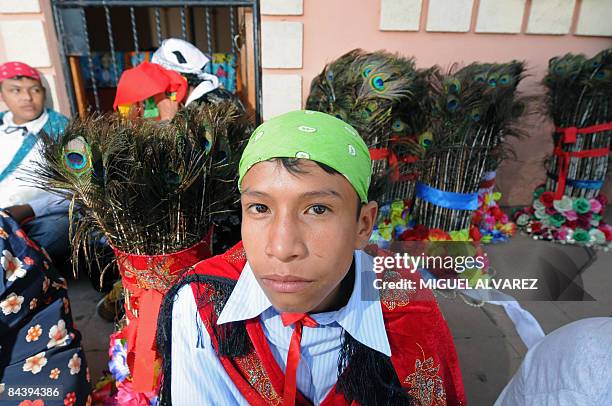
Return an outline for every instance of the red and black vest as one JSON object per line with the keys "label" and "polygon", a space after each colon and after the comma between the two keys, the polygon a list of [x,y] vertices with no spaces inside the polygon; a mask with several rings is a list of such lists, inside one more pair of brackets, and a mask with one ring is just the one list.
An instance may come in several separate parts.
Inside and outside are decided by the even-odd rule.
{"label": "red and black vest", "polygon": [[[392,354],[390,358],[359,343],[345,332],[340,357],[345,366],[337,382],[321,405],[399,405],[412,404],[420,406],[465,405],[465,395],[455,347],[447,325],[430,290],[403,291],[382,289],[380,295],[385,326]],[[163,316],[158,326],[158,348],[164,359],[164,380],[161,396],[162,404],[171,404],[170,383],[170,349],[172,301],[178,290],[188,282],[192,287],[201,318],[225,370],[245,399],[252,405],[281,405],[284,380],[283,372],[272,354],[258,318],[240,322],[228,323],[218,326],[216,321],[246,263],[246,257],[241,242],[223,255],[213,257],[199,263],[167,295],[162,308]],[[395,271],[386,271],[381,274],[383,280],[396,281],[402,278],[417,280],[417,275]],[[298,392],[296,405],[311,405],[310,401]]]}

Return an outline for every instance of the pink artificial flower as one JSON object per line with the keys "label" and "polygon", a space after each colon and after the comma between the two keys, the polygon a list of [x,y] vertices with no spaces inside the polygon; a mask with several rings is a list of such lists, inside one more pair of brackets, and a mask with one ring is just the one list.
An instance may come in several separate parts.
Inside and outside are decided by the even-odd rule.
{"label": "pink artificial flower", "polygon": [[573,210],[570,210],[563,213],[567,220],[572,221],[574,221],[578,219],[578,217],[577,213]]}
{"label": "pink artificial flower", "polygon": [[596,213],[594,214],[600,213],[601,209],[602,211],[602,206],[601,202],[596,199],[589,199],[590,207],[591,212]]}

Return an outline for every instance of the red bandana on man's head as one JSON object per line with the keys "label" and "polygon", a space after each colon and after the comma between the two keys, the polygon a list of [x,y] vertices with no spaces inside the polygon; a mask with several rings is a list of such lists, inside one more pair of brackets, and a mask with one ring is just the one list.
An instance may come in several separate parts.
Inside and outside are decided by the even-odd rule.
{"label": "red bandana on man's head", "polygon": [[167,92],[176,92],[176,101],[179,102],[185,97],[188,85],[186,79],[176,72],[164,68],[159,65],[147,62],[144,62],[136,67],[125,71],[118,82],[116,95],[113,107],[116,111],[119,105],[127,105],[142,101],[157,94]]}
{"label": "red bandana on man's head", "polygon": [[35,80],[40,81],[40,75],[38,71],[30,66],[24,63],[20,62],[6,62],[0,66],[0,82],[6,79],[14,78],[20,76],[27,77]]}

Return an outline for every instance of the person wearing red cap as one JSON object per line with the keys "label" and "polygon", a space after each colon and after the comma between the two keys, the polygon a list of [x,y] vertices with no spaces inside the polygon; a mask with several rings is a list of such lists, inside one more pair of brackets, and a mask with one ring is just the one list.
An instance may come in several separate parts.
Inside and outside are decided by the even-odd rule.
{"label": "person wearing red cap", "polygon": [[178,110],[178,105],[185,97],[188,85],[186,79],[176,72],[164,68],[159,65],[148,62],[144,62],[134,68],[126,70],[120,78],[117,87],[117,91],[113,107],[125,116],[152,119],[163,121],[172,119]]}
{"label": "person wearing red cap", "polygon": [[8,62],[0,65],[0,99],[8,106],[8,111],[0,113],[0,191],[0,207],[10,214],[23,228],[30,238],[43,247],[54,258],[58,259],[67,255],[69,250],[68,235],[68,202],[64,199],[41,190],[22,179],[28,175],[28,171],[33,169],[40,158],[39,150],[41,143],[39,135],[42,130],[51,136],[61,133],[68,123],[68,119],[55,111],[45,108],[46,90],[42,84],[39,72],[25,63],[17,62]]}

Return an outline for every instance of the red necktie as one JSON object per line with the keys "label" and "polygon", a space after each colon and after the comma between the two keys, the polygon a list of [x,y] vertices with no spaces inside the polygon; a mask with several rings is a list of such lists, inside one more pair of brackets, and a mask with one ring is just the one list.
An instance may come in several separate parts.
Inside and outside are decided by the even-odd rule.
{"label": "red necktie", "polygon": [[282,322],[285,327],[295,323],[294,330],[292,334],[287,357],[285,376],[283,399],[283,406],[291,406],[295,405],[296,394],[297,390],[296,379],[296,374],[298,365],[301,355],[301,346],[302,326],[313,327],[317,327],[317,322],[305,313],[281,313]]}

